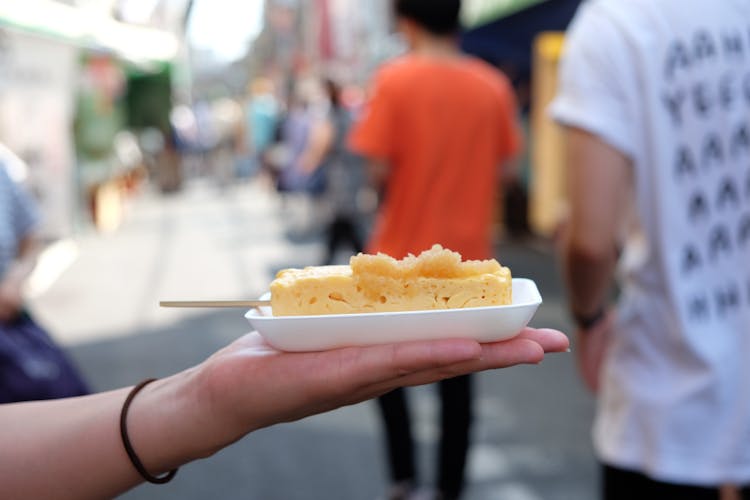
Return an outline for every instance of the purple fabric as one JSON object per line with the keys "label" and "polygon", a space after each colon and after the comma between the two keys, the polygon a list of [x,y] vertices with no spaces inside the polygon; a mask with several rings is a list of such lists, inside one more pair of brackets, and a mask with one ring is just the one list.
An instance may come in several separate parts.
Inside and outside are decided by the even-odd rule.
{"label": "purple fabric", "polygon": [[307,177],[302,171],[299,161],[306,148],[310,130],[310,118],[305,110],[297,109],[293,109],[287,116],[282,127],[282,138],[288,150],[288,161],[281,171],[279,182],[279,187],[281,191],[288,192],[294,192],[303,191],[306,183]]}
{"label": "purple fabric", "polygon": [[89,394],[89,389],[79,373],[65,353],[34,320],[24,313],[12,323],[0,323],[0,404],[14,402],[62,398]]}

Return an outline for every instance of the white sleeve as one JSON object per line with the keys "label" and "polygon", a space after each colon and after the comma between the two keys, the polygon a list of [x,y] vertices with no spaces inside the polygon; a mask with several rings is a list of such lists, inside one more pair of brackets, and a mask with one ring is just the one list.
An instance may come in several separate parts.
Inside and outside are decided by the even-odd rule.
{"label": "white sleeve", "polygon": [[581,6],[567,33],[560,68],[557,94],[550,109],[553,119],[564,125],[579,128],[595,135],[624,154],[632,158],[635,149],[634,138],[632,104],[628,102],[628,96],[633,94],[633,89],[628,87],[636,84],[633,72],[637,71],[628,54],[627,42],[620,27],[599,2]]}

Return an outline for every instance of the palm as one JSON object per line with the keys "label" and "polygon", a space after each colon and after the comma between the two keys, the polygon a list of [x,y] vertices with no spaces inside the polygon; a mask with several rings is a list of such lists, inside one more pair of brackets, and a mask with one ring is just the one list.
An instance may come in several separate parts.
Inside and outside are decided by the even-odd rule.
{"label": "palm", "polygon": [[[288,353],[278,351],[268,346],[256,332],[239,339],[207,360],[207,384],[211,400],[215,406],[214,415],[232,416],[221,427],[228,434],[221,439],[234,440],[252,430],[283,421],[291,421],[342,406],[372,398],[400,386],[419,385],[470,372],[541,361],[545,352],[555,352],[567,349],[567,338],[561,333],[549,330],[526,329],[519,336],[507,341],[481,345],[472,340],[456,339],[336,349],[322,352]],[[236,390],[238,383],[246,390]]]}

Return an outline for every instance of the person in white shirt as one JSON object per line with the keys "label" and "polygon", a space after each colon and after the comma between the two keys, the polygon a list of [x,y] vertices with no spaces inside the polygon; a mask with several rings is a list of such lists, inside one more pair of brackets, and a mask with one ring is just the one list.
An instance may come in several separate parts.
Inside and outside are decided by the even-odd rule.
{"label": "person in white shirt", "polygon": [[[563,262],[572,313],[579,326],[576,349],[583,379],[599,396],[593,435],[597,454],[604,466],[604,498],[717,498],[720,484],[750,485],[750,312],[750,1],[724,0],[709,3],[696,0],[592,0],[582,5],[568,32],[560,73],[559,91],[550,112],[566,128],[570,208],[563,244]],[[621,291],[615,314],[605,312],[618,266]]]}

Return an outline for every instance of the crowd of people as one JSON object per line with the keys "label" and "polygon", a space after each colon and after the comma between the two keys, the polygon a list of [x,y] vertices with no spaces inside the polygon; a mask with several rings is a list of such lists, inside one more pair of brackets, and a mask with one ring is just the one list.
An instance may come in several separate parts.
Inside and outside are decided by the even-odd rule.
{"label": "crowd of people", "polygon": [[[742,0],[723,0],[707,10],[699,0],[591,0],[582,6],[568,32],[556,96],[549,113],[565,129],[569,212],[562,222],[557,244],[575,333],[573,344],[581,379],[598,399],[592,434],[601,472],[600,498],[750,499],[750,387],[750,70],[749,5]],[[14,376],[39,374],[40,366],[10,364],[11,339],[34,323],[24,308],[21,286],[35,263],[37,212],[0,157],[0,404],[0,482],[13,498],[111,497],[141,482],[167,483],[182,464],[211,455],[254,430],[373,398],[378,401],[391,484],[385,488],[387,499],[459,499],[464,491],[466,461],[472,441],[472,372],[541,361],[546,353],[566,351],[569,339],[561,332],[528,328],[511,340],[486,345],[467,340],[427,341],[306,353],[284,353],[271,349],[258,334],[249,334],[192,368],[167,378],[93,395],[60,349],[56,349],[66,386],[55,393],[8,388]],[[335,263],[338,252],[383,252],[399,259],[439,243],[473,260],[494,257],[496,208],[524,145],[513,88],[501,71],[458,50],[460,0],[394,0],[394,14],[409,51],[378,68],[364,103],[333,78],[301,80],[283,98],[271,80],[259,79],[252,84],[247,102],[224,113],[229,122],[215,142],[233,150],[238,171],[267,178],[281,197],[300,195],[320,202],[326,245],[320,264]],[[427,493],[419,476],[405,387],[439,381],[441,431],[434,488]],[[198,121],[192,111],[176,117],[183,137]],[[364,217],[375,206],[376,212],[371,228]],[[254,384],[232,384],[237,376]]]}

